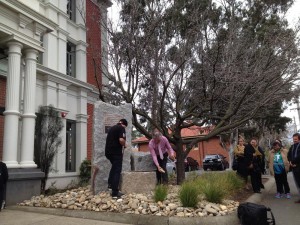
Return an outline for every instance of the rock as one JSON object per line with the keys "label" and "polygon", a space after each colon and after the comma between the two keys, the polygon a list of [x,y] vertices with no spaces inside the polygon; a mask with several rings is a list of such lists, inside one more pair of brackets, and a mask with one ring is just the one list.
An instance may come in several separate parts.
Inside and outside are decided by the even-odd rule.
{"label": "rock", "polygon": [[123,193],[133,193],[131,192],[138,193],[148,193],[155,189],[156,183],[156,173],[154,172],[123,172],[122,175],[121,185],[121,189]]}
{"label": "rock", "polygon": [[149,207],[151,212],[153,213],[157,211],[158,211],[158,207],[153,205],[150,205]]}
{"label": "rock", "polygon": [[227,210],[227,207],[225,205],[221,205],[219,206],[222,211]]}
{"label": "rock", "polygon": [[142,172],[149,171],[155,171],[156,169],[156,167],[154,163],[153,162],[152,155],[148,152],[132,152],[131,155],[131,170],[134,171],[144,171]]}
{"label": "rock", "polygon": [[58,193],[52,196],[35,196],[17,205],[24,206],[44,207],[51,208],[59,208],[73,210],[86,210],[100,212],[112,212],[142,215],[170,216],[187,217],[223,216],[231,213],[236,212],[239,203],[231,200],[224,200],[222,204],[210,203],[203,199],[197,204],[197,208],[192,208],[182,207],[177,194],[178,190],[179,190],[177,186],[171,186],[169,189],[168,199],[164,201],[154,202],[153,197],[154,193],[152,192],[144,194],[140,194],[130,193],[117,200],[112,199],[109,192],[102,192],[97,195],[85,195],[91,193],[85,188],[76,189],[62,193]]}
{"label": "rock", "polygon": [[184,217],[185,216],[184,212],[179,212],[175,215],[179,217]]}

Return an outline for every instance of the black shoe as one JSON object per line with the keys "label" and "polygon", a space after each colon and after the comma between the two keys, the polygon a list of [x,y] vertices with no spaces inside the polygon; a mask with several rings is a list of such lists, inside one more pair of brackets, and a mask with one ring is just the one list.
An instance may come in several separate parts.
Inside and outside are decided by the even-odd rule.
{"label": "black shoe", "polygon": [[254,193],[261,193],[261,191],[254,191]]}
{"label": "black shoe", "polygon": [[112,198],[117,199],[121,198],[124,194],[120,192],[116,193],[118,194],[112,194]]}
{"label": "black shoe", "polygon": [[111,184],[108,184],[108,190],[111,191],[112,189]]}

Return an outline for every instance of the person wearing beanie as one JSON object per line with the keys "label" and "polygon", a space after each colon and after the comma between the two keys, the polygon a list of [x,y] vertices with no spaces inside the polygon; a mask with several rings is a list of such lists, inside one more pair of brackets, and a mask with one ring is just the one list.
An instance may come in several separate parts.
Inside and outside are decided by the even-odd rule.
{"label": "person wearing beanie", "polygon": [[290,191],[290,189],[287,178],[287,174],[289,170],[289,163],[287,157],[288,152],[287,149],[283,148],[280,140],[275,140],[270,151],[268,162],[269,162],[269,166],[270,174],[274,176],[276,182],[277,192],[275,196],[275,198],[283,198],[285,193],[286,198],[291,198]]}
{"label": "person wearing beanie", "polygon": [[111,165],[111,168],[108,179],[108,188],[113,190],[112,191],[111,196],[114,198],[119,198],[124,194],[119,191],[119,186],[121,174],[122,169],[123,155],[124,148],[126,148],[126,133],[125,129],[128,125],[128,123],[126,119],[121,119],[117,124],[111,127],[108,131],[106,141],[105,150],[105,154],[106,158],[110,161]]}

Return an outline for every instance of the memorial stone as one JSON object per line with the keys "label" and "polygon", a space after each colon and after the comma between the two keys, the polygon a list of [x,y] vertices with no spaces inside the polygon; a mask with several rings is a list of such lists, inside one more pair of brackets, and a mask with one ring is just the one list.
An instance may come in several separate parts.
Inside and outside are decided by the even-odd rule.
{"label": "memorial stone", "polygon": [[124,151],[122,170],[124,172],[131,170],[130,162],[131,148],[130,142],[131,143],[132,117],[132,108],[131,104],[127,104],[119,106],[116,106],[99,101],[94,104],[94,116],[93,139],[93,155],[92,164],[93,168],[92,175],[92,185],[95,195],[101,191],[107,191],[107,182],[109,173],[111,166],[110,162],[106,159],[105,154],[105,147],[107,132],[110,127],[118,123],[120,119],[124,118],[128,121],[128,125],[126,129],[126,140],[128,147]]}

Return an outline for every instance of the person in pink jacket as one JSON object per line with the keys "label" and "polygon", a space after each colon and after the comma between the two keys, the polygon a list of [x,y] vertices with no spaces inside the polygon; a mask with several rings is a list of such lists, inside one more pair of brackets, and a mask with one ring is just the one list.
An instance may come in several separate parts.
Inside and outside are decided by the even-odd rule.
{"label": "person in pink jacket", "polygon": [[175,160],[175,156],[174,151],[171,146],[167,138],[162,135],[159,131],[155,130],[153,134],[152,138],[149,143],[149,149],[153,159],[153,161],[157,168],[156,174],[157,178],[157,184],[167,184],[168,182],[168,176],[167,172],[166,167],[168,157],[168,155],[171,160]]}
{"label": "person in pink jacket", "polygon": [[275,140],[270,151],[269,156],[268,163],[269,161],[269,166],[270,174],[274,176],[275,178],[276,183],[277,191],[275,198],[280,198],[286,196],[286,198],[291,198],[290,192],[290,188],[287,179],[287,174],[289,170],[289,163],[287,158],[288,150],[282,147],[281,141],[277,140]]}

